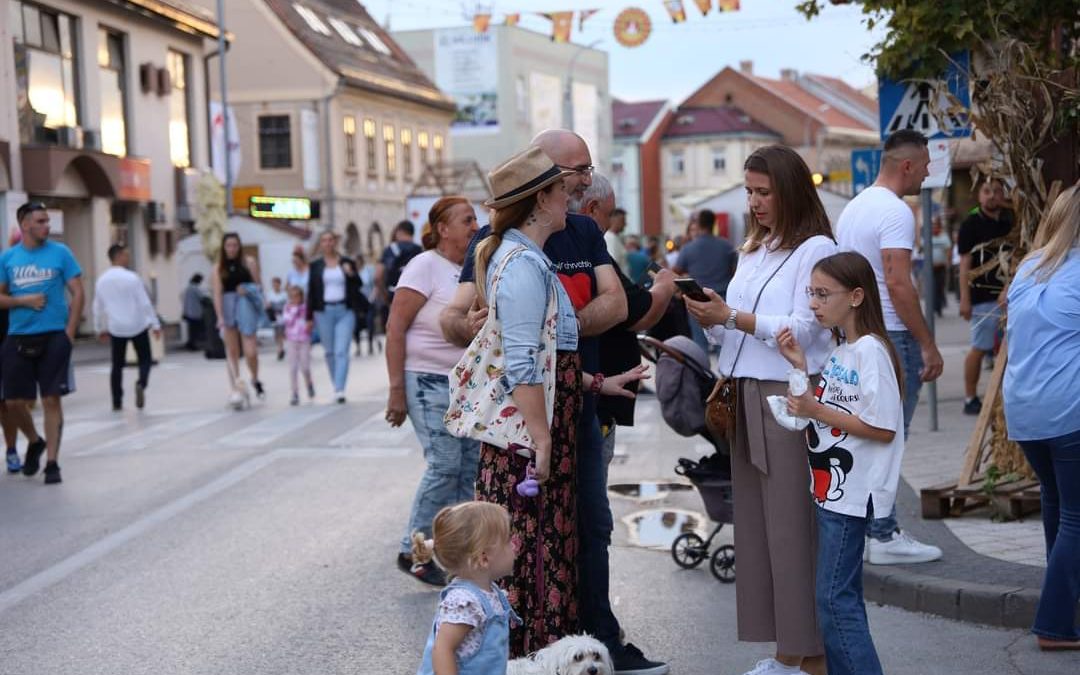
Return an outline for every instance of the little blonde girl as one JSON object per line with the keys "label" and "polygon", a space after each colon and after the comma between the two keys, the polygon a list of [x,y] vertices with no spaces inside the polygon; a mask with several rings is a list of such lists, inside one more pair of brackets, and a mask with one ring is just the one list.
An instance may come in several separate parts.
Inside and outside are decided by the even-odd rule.
{"label": "little blonde girl", "polygon": [[288,290],[288,302],[281,311],[284,326],[285,348],[290,372],[291,393],[290,405],[299,405],[298,380],[298,373],[302,372],[306,383],[308,396],[313,399],[315,395],[310,368],[311,334],[311,326],[306,318],[306,309],[303,290],[297,286],[290,286]]}
{"label": "little blonde girl", "polygon": [[[441,591],[440,601],[417,675],[505,675],[509,655],[509,630],[522,622],[510,607],[506,594],[495,582],[513,572],[515,553],[510,533],[510,517],[505,508],[494,503],[473,501],[443,508],[433,520],[434,553],[437,560],[455,579]],[[420,559],[424,553],[414,545],[414,559]]]}
{"label": "little blonde girl", "polygon": [[[815,501],[818,536],[816,586],[818,620],[825,645],[827,668],[830,675],[875,675],[883,673],[867,623],[861,578],[867,524],[875,513],[889,513],[894,504],[904,446],[901,372],[898,358],[887,337],[875,274],[869,262],[858,253],[844,252],[821,259],[812,270],[809,306],[821,324],[832,329],[839,343],[824,364],[819,385],[801,396],[787,395],[789,413],[810,420],[806,428],[812,497]],[[796,369],[806,370],[806,356],[792,333],[785,329],[776,336],[780,351]]]}

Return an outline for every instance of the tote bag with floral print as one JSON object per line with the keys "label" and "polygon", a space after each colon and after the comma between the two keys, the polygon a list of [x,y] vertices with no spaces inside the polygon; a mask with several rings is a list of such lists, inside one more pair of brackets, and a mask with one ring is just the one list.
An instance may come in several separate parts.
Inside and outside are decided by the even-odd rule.
{"label": "tote bag with floral print", "polygon": [[[494,270],[488,318],[449,375],[450,404],[444,420],[448,432],[457,437],[469,438],[505,449],[535,448],[535,444],[526,427],[524,418],[514,402],[504,376],[505,362],[501,325],[496,312],[496,289],[506,264],[527,249],[522,246],[508,253]],[[544,322],[542,326],[541,347],[538,355],[544,387],[547,423],[550,428],[552,418],[555,388],[557,301],[556,288],[549,288]]]}

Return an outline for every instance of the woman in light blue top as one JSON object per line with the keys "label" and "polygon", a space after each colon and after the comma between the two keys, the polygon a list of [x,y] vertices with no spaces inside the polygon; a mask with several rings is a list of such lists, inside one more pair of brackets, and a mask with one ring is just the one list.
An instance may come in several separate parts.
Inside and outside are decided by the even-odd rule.
{"label": "woman in light blue top", "polygon": [[1032,253],[1022,262],[1008,291],[1007,347],[1008,359],[1003,388],[1005,413],[1010,438],[1018,442],[1041,482],[1041,499],[1048,565],[1033,630],[1043,650],[1080,649],[1080,637],[1074,621],[1080,592],[1080,398],[1076,384],[1080,379],[1080,186],[1074,186],[1063,192],[1049,209],[1035,237]]}
{"label": "woman in light blue top", "polygon": [[[510,632],[510,657],[524,656],[559,638],[579,631],[577,606],[576,467],[576,439],[583,387],[608,395],[632,395],[621,388],[627,381],[641,379],[638,369],[606,379],[582,373],[578,347],[578,325],[573,305],[543,249],[550,235],[565,228],[568,196],[563,179],[574,171],[561,169],[538,148],[532,147],[509,159],[489,174],[496,198],[484,204],[493,210],[490,235],[476,246],[475,265],[478,296],[492,306],[500,322],[505,365],[500,382],[520,411],[535,447],[531,448],[535,477],[543,485],[538,498],[523,498],[514,487],[528,475],[530,458],[492,445],[481,444],[476,499],[505,506],[511,513],[511,531],[518,553],[507,589],[509,601],[524,623]],[[555,358],[546,352],[544,335],[552,293],[555,300]],[[548,422],[544,373],[553,367],[555,379],[550,428]]]}

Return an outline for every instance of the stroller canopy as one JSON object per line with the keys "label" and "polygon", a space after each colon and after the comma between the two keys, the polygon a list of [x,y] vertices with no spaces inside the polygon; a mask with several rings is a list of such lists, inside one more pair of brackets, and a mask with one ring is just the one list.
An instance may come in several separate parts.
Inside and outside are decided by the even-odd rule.
{"label": "stroller canopy", "polygon": [[674,430],[682,436],[693,436],[705,429],[705,400],[711,391],[715,380],[709,369],[707,356],[689,337],[675,336],[663,342],[670,351],[678,353],[679,357],[662,350],[656,362],[656,392],[664,420]]}

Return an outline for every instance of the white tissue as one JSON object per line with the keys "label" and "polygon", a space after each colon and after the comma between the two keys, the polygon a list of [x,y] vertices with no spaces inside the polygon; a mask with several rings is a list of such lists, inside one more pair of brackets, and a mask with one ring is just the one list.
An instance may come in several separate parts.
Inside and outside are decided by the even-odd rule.
{"label": "white tissue", "polygon": [[[788,411],[786,397],[773,395],[767,397],[768,404],[773,415],[779,425],[791,431],[802,431],[810,423],[808,419],[791,415]],[[789,383],[789,393],[794,396],[801,396],[805,394],[809,385],[808,378],[805,372],[794,368],[788,373]]]}

